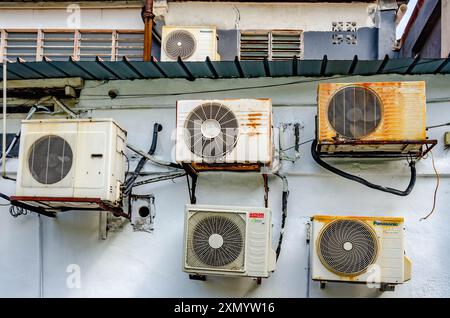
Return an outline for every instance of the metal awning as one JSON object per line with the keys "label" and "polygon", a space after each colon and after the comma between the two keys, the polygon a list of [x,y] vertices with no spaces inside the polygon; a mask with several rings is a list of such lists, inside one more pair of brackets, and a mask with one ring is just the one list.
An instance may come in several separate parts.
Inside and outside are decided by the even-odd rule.
{"label": "metal awning", "polygon": [[275,61],[262,60],[258,61],[239,61],[236,57],[235,61],[212,61],[208,58],[202,62],[184,62],[180,59],[176,62],[156,62],[130,61],[126,59],[119,61],[103,61],[98,58],[94,61],[76,61],[72,59],[68,61],[52,61],[46,60],[39,62],[26,62],[22,60],[12,63],[8,63],[8,79],[12,80],[29,79],[41,79],[71,77],[80,77],[87,80],[122,80],[168,78],[185,78],[189,80],[194,80],[198,78],[209,78],[213,79],[224,78],[290,77],[294,76],[317,77],[340,75],[357,75],[396,74],[412,75],[433,74],[450,74],[450,58],[444,59],[411,58],[401,59],[390,59],[386,56],[384,60],[359,60],[356,55],[353,60],[328,60],[327,55],[321,60],[302,60],[295,58],[291,60]]}

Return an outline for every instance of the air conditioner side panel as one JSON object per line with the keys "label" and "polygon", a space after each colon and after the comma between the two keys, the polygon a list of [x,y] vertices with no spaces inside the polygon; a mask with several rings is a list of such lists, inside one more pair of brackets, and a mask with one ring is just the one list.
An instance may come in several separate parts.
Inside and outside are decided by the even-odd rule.
{"label": "air conditioner side panel", "polygon": [[265,99],[258,99],[256,100],[243,100],[229,101],[230,105],[234,110],[239,122],[239,134],[237,143],[235,149],[226,155],[225,162],[230,163],[258,163],[269,164],[272,160],[272,139],[271,135],[272,131],[272,109],[271,100]]}
{"label": "air conditioner side panel", "polygon": [[206,28],[201,28],[190,31],[194,34],[197,41],[197,48],[194,54],[185,61],[204,61],[208,56],[212,60],[216,60],[218,55],[217,50],[217,37],[216,30],[211,28],[212,29]]}
{"label": "air conditioner side panel", "polygon": [[77,197],[105,198],[107,183],[106,183],[108,168],[107,163],[110,159],[110,133],[108,130],[110,123],[79,123],[77,142],[78,146],[77,167],[74,188],[74,196]]}
{"label": "air conditioner side panel", "polygon": [[271,243],[271,213],[269,209],[260,209],[247,212],[247,225],[246,262],[247,276],[254,277],[268,277],[270,268],[269,264],[273,255]]}
{"label": "air conditioner side panel", "polygon": [[[422,141],[426,140],[426,99],[425,82],[380,82],[378,83],[354,83],[357,85],[366,87],[375,91],[380,98],[383,106],[383,117],[379,126],[376,131],[360,139],[362,140],[371,141],[387,141],[418,140]],[[336,133],[328,120],[328,105],[330,100],[336,91],[344,87],[353,84],[335,83],[319,84],[318,95],[318,136],[319,142],[332,142],[336,136]]]}

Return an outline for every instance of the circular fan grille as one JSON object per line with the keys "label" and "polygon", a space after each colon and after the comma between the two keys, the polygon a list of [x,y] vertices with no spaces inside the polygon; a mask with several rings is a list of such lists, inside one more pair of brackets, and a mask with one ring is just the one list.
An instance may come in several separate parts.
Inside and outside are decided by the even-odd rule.
{"label": "circular fan grille", "polygon": [[237,119],[231,110],[223,104],[217,103],[206,103],[197,107],[191,112],[187,118],[185,126],[186,132],[186,141],[188,146],[192,152],[206,159],[215,159],[223,156],[234,148],[238,137],[239,128]]}
{"label": "circular fan grille", "polygon": [[375,92],[365,87],[353,86],[341,88],[331,99],[328,108],[328,119],[335,131],[340,135],[347,138],[354,139],[360,138],[374,132],[380,124],[382,116],[382,107],[380,99]]}
{"label": "circular fan grille", "polygon": [[220,269],[239,270],[243,268],[244,264],[245,220],[239,214],[221,213],[212,213],[206,216],[202,213],[197,213],[189,219],[188,246],[187,262],[189,266],[202,268],[209,267]]}
{"label": "circular fan grille", "polygon": [[70,145],[61,137],[53,135],[49,135],[41,138],[35,142],[31,148],[28,159],[28,165],[33,178],[41,184],[53,184],[58,182],[64,178],[67,175],[71,168],[73,159],[73,154]]}
{"label": "circular fan grille", "polygon": [[164,45],[164,49],[167,55],[172,59],[178,59],[179,56],[182,59],[186,59],[193,55],[196,49],[196,41],[194,36],[189,32],[185,30],[178,30],[170,32],[167,37]]}
{"label": "circular fan grille", "polygon": [[322,262],[327,268],[335,273],[342,275],[357,275],[365,271],[375,261],[378,249],[376,236],[373,230],[363,222],[355,220],[337,220],[327,225],[322,231],[319,238],[318,245],[319,256]]}

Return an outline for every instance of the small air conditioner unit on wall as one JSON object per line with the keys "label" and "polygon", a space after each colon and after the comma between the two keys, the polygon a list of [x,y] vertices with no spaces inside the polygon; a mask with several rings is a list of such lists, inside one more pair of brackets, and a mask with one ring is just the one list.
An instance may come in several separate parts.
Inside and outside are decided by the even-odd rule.
{"label": "small air conditioner unit on wall", "polygon": [[94,208],[103,203],[116,207],[121,203],[121,186],[124,181],[125,173],[125,158],[126,132],[122,129],[111,119],[50,119],[48,120],[26,120],[22,122],[19,156],[19,164],[16,189],[16,196],[11,198],[17,201],[27,201],[43,207],[57,208],[62,207],[85,208]]}
{"label": "small air conditioner unit on wall", "polygon": [[427,143],[426,128],[426,99],[425,82],[380,82],[376,83],[331,83],[319,84],[318,93],[318,126],[317,135],[319,152],[327,154],[352,153],[374,153],[413,154],[417,155],[421,153],[423,145]]}
{"label": "small air conditioner unit on wall", "polygon": [[203,164],[210,166],[234,165],[239,164],[239,168],[244,170],[248,167],[259,167],[263,165],[269,166],[272,161],[273,144],[272,139],[272,107],[270,99],[229,99],[225,100],[182,100],[177,102],[177,129],[176,152],[176,161],[180,163],[187,163],[199,167]]}
{"label": "small air conditioner unit on wall", "polygon": [[206,57],[209,57],[211,61],[220,61],[220,57],[218,53],[218,39],[216,29],[215,27],[203,26],[163,26],[162,31],[162,40],[161,61],[177,61],[179,57],[184,61],[205,61]]}
{"label": "small air conditioner unit on wall", "polygon": [[263,278],[268,277],[270,272],[274,272],[276,265],[276,255],[272,248],[271,213],[270,209],[264,208],[187,205],[186,210],[183,271],[195,275],[218,275]]}
{"label": "small air conditioner unit on wall", "polygon": [[323,287],[326,282],[341,282],[367,284],[378,284],[382,290],[393,290],[395,286],[411,279],[411,261],[405,256],[404,243],[404,218],[378,217],[351,217],[329,216],[313,216],[313,223],[312,247],[313,251],[311,262],[312,279],[321,282]]}

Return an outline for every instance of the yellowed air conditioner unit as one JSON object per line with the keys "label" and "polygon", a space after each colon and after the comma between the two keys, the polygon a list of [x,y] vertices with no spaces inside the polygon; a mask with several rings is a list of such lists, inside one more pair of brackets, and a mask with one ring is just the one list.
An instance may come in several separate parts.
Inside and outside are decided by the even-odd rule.
{"label": "yellowed air conditioner unit", "polygon": [[409,154],[421,155],[423,146],[428,143],[426,133],[426,99],[425,82],[377,82],[375,83],[329,83],[319,84],[318,93],[318,125],[317,129],[318,151],[323,154],[352,153],[376,153]]}
{"label": "yellowed air conditioner unit", "polygon": [[393,291],[396,285],[401,284],[411,279],[411,261],[405,256],[404,227],[404,219],[395,217],[353,217],[331,216],[313,216],[312,221],[312,247],[313,251],[311,261],[312,280],[320,281],[323,289],[326,282],[340,282],[366,284],[370,287],[379,288],[383,291]]}

